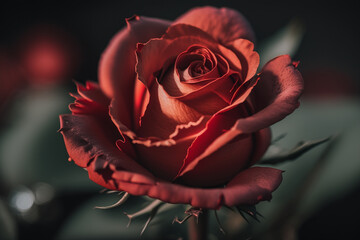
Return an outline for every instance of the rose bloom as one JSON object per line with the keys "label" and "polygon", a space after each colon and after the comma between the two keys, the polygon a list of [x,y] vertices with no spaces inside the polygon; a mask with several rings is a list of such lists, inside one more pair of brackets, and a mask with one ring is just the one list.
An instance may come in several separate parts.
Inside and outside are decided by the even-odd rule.
{"label": "rose bloom", "polygon": [[267,167],[252,167],[264,154],[270,143],[271,135],[269,127],[295,110],[299,105],[298,99],[303,89],[303,80],[294,63],[288,55],[280,56],[268,62],[257,75],[259,56],[254,50],[254,34],[247,20],[237,11],[226,8],[201,7],[192,9],[173,22],[152,18],[135,16],[126,20],[128,26],[115,35],[103,54],[99,66],[99,83],[87,82],[85,86],[77,84],[78,94],[72,94],[77,99],[70,106],[71,114],[60,115],[61,131],[70,158],[79,166],[87,169],[91,180],[109,189],[125,191],[133,195],[146,195],[166,202],[189,204],[195,207],[217,209],[223,205],[232,206],[243,204],[254,204],[271,198],[271,194],[282,182],[282,171]]}

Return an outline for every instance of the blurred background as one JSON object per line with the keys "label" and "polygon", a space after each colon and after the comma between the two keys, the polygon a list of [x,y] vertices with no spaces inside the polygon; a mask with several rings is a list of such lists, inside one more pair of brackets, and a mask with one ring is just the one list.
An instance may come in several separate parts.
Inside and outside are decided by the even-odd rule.
{"label": "blurred background", "polygon": [[[223,209],[219,214],[227,235],[222,234],[212,216],[211,239],[246,239],[250,236],[259,239],[345,239],[360,233],[357,218],[360,213],[360,111],[359,28],[355,24],[358,17],[355,5],[344,2],[336,4],[307,4],[291,1],[276,3],[265,1],[134,1],[129,2],[115,1],[56,1],[9,1],[0,8],[0,239],[137,239],[146,218],[137,219],[127,228],[128,219],[122,212],[135,212],[148,203],[149,199],[132,198],[124,206],[109,210],[92,209],[116,202],[120,197],[116,194],[100,193],[101,188],[89,180],[85,171],[69,162],[61,136],[57,131],[59,127],[58,114],[69,112],[67,106],[72,100],[68,93],[76,91],[73,80],[83,83],[88,80],[97,81],[97,66],[101,54],[114,34],[126,25],[124,19],[135,14],[172,20],[193,7],[206,5],[225,6],[236,9],[245,15],[253,27],[257,38],[256,49],[260,54],[262,64],[279,55],[289,53],[296,60],[300,60],[299,69],[303,75],[305,83],[305,92],[301,100],[301,106],[295,113],[272,127],[274,137],[287,134],[269,148],[268,155],[285,152],[295,146],[299,141],[314,140],[337,135],[336,141],[324,144],[303,155],[296,162],[284,163],[275,167],[285,170],[283,183],[274,194],[273,201],[259,204],[258,211],[264,216],[260,223],[250,220],[248,224],[243,218]],[[151,239],[159,235],[164,239],[186,239],[186,224],[171,224],[174,216],[183,217],[184,206],[170,206],[171,210],[162,212],[151,222],[142,239]]]}

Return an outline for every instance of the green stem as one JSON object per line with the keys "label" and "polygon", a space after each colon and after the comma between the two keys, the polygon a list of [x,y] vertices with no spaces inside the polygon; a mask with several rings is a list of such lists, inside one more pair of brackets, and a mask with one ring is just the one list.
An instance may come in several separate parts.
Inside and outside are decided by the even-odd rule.
{"label": "green stem", "polygon": [[208,222],[208,210],[203,208],[202,213],[199,214],[198,218],[194,217],[191,217],[188,221],[188,226],[189,240],[207,240]]}

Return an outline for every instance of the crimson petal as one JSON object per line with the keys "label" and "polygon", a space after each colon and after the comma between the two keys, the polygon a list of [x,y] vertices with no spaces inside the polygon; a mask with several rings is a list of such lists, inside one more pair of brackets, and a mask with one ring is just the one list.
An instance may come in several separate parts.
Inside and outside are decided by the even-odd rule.
{"label": "crimson petal", "polygon": [[241,119],[238,120],[234,127],[238,132],[245,133],[254,132],[267,127],[281,120],[294,111],[299,105],[299,99],[304,88],[303,79],[299,71],[296,69],[297,65],[293,63],[289,55],[282,55],[270,61],[264,66],[260,75],[258,83],[254,89],[253,98],[255,101],[255,114],[247,118]]}
{"label": "crimson petal", "polygon": [[[295,110],[299,105],[298,100],[303,90],[303,80],[301,75],[293,63],[289,55],[283,55],[274,59],[264,66],[261,73],[256,86],[256,90],[251,97],[256,100],[255,107],[255,114],[249,117],[237,119],[233,118],[234,124],[229,128],[230,122],[219,121],[223,118],[227,119],[233,115],[232,111],[236,111],[236,106],[242,102],[247,95],[244,94],[231,105],[212,117],[207,124],[207,128],[202,135],[197,138],[189,149],[187,157],[184,161],[184,165],[178,175],[181,176],[188,172],[193,170],[197,164],[207,156],[215,152],[236,138],[243,134],[250,134],[266,128],[279,121]],[[227,131],[213,133],[213,127],[224,129]],[[210,137],[211,141],[209,145],[203,144],[203,139]],[[251,88],[245,90],[250,94]],[[197,151],[202,148],[204,151]],[[265,146],[261,148],[265,149]]]}
{"label": "crimson petal", "polygon": [[101,57],[99,65],[99,81],[102,89],[108,97],[113,98],[113,97],[120,98],[121,108],[125,114],[121,114],[121,121],[128,126],[131,122],[130,114],[132,114],[134,81],[136,75],[134,70],[136,62],[135,52],[137,43],[141,42],[142,43],[146,42],[151,38],[160,37],[166,30],[170,23],[170,22],[164,20],[153,18],[135,16],[127,20],[127,26],[114,36],[109,45],[104,52]]}
{"label": "crimson petal", "polygon": [[158,181],[154,183],[152,178],[142,176],[134,173],[125,175],[123,172],[116,172],[112,175],[115,181],[121,189],[133,195],[147,195],[153,198],[159,199],[165,202],[177,204],[190,204],[190,206],[211,209],[218,209],[222,206],[234,206],[242,204],[255,204],[263,200],[271,200],[271,194],[280,184],[282,180],[282,171],[273,168],[261,167],[253,167],[240,172],[228,185],[223,188],[194,188],[163,181]]}
{"label": "crimson petal", "polygon": [[[96,177],[91,180],[106,187],[114,188],[114,186],[104,185],[104,183],[111,176],[111,172],[117,169],[124,170],[131,172],[140,173],[147,176],[151,176],[151,174],[123,152],[116,147],[115,142],[112,142],[104,132],[104,129],[99,124],[95,118],[89,115],[72,115],[67,114],[63,115],[60,115],[60,132],[62,133],[67,151],[71,159],[79,166],[85,168],[89,168],[89,178]],[[102,179],[98,177],[95,173],[99,174],[102,173],[104,174]]]}
{"label": "crimson petal", "polygon": [[210,34],[213,38],[222,43],[225,44],[236,39],[242,38],[247,39],[251,41],[255,41],[255,36],[249,23],[242,14],[232,9],[226,8],[220,8],[220,9],[209,6],[204,7],[200,7],[192,9],[175,20],[173,24],[183,23],[195,26]]}

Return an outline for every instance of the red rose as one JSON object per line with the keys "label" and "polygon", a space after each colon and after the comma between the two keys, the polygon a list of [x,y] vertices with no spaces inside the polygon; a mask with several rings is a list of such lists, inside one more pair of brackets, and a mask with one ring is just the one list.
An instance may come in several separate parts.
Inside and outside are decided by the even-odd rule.
{"label": "red rose", "polygon": [[270,133],[269,126],[282,119],[299,106],[298,99],[303,89],[303,79],[288,55],[279,56],[264,66],[260,74],[256,74],[260,57],[254,50],[254,35],[246,19],[238,12],[225,8],[202,7],[191,10],[173,22],[138,16],[127,19],[128,26],[115,36],[102,56],[99,68],[99,85],[89,82],[84,86],[78,84],[78,95],[74,95],[77,101],[69,106],[73,115],[60,115],[61,129],[68,153],[78,166],[88,169],[90,179],[107,188],[125,191],[134,195],[147,195],[167,202],[190,204],[195,207],[218,208],[222,205],[254,204],[271,198],[271,193],[278,187],[282,178],[280,170],[266,167],[252,167],[263,155],[270,143]]}

